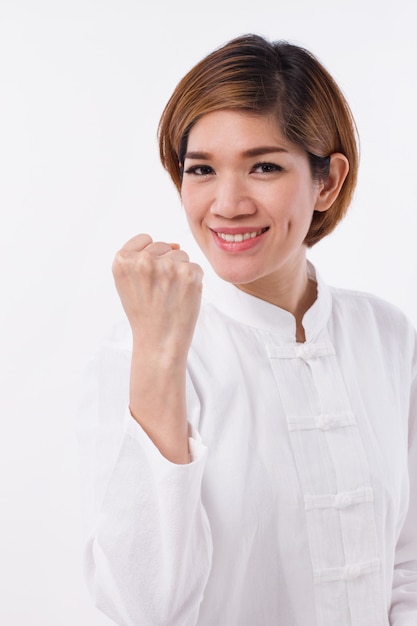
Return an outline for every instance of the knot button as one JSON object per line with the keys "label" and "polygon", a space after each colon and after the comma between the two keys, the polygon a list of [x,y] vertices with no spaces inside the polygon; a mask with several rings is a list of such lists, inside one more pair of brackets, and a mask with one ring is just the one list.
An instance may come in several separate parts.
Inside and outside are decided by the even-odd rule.
{"label": "knot button", "polygon": [[318,424],[318,427],[323,430],[328,430],[334,427],[336,423],[336,420],[334,416],[330,415],[324,415],[326,414],[319,416],[317,420]]}
{"label": "knot button", "polygon": [[343,509],[349,507],[352,503],[352,498],[349,494],[343,493],[336,495],[335,501],[335,505],[337,509]]}
{"label": "knot button", "polygon": [[361,572],[361,568],[359,564],[354,564],[352,565],[347,565],[344,569],[344,576],[345,580],[351,580],[355,579],[360,576]]}
{"label": "knot button", "polygon": [[307,360],[313,357],[315,353],[315,348],[314,344],[304,343],[298,346],[298,355],[301,359],[306,360]]}

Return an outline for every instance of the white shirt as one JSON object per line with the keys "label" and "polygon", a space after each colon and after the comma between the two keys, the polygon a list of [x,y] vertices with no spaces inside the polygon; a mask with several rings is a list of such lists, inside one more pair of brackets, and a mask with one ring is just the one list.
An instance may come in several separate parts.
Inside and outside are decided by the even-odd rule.
{"label": "white shirt", "polygon": [[203,302],[188,362],[188,419],[194,430],[190,440],[193,462],[184,466],[166,461],[127,410],[130,357],[130,333],[126,321],[93,362],[81,413],[80,432],[85,471],[85,497],[89,521],[86,566],[89,585],[97,606],[121,626],[417,626],[417,360],[415,332],[400,311],[370,295],[328,288],[318,277],[318,298],[303,319],[307,343],[295,343],[295,320],[290,313],[223,283],[217,303]]}

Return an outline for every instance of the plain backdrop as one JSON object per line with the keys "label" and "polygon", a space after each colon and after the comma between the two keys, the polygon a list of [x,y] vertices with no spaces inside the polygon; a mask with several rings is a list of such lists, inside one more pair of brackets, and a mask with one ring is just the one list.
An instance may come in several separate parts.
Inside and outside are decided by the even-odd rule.
{"label": "plain backdrop", "polygon": [[82,570],[82,542],[77,445],[74,433],[74,416],[80,372],[110,327],[122,313],[113,285],[110,268],[115,251],[132,235],[148,231],[154,238],[180,242],[195,260],[203,262],[190,237],[178,197],[158,160],[156,130],[161,110],[179,79],[203,56],[228,39],[252,31],[272,39],[285,39],[311,49],[335,76],[351,104],[361,136],[361,168],[358,189],[350,213],[338,230],[309,254],[328,283],[374,292],[400,306],[417,326],[416,198],[417,144],[417,52],[415,0],[313,0],[211,0],[205,3],[188,0],[0,0],[0,274],[0,400],[1,406],[0,475],[0,624],[10,626],[105,626],[111,622],[94,609],[86,591]]}

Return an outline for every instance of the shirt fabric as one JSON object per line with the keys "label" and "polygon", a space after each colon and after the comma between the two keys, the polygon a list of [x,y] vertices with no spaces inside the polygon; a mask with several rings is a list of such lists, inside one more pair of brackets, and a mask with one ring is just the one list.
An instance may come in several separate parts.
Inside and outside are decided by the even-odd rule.
{"label": "shirt fabric", "polygon": [[84,468],[84,491],[89,533],[85,559],[88,584],[97,606],[120,626],[417,626],[417,360],[415,332],[401,311],[371,295],[327,287],[310,264],[309,269],[318,286],[318,299],[303,317],[306,343],[295,342],[295,318],[289,313],[221,281],[215,303],[203,301],[188,361],[187,378],[187,403],[192,463],[178,466],[164,458],[127,410],[131,344],[129,324],[122,323],[91,365],[80,413],[80,437]]}

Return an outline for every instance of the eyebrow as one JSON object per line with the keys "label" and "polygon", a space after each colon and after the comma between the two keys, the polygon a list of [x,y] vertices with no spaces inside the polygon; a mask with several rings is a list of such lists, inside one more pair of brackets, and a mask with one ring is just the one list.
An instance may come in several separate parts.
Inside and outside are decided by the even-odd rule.
{"label": "eyebrow", "polygon": [[[241,154],[245,157],[255,157],[260,156],[265,154],[278,153],[288,153],[288,150],[282,147],[278,146],[261,146],[259,147],[253,148],[245,151]],[[192,151],[185,154],[184,159],[203,160],[209,160],[213,157],[209,153],[205,152],[197,152]]]}

